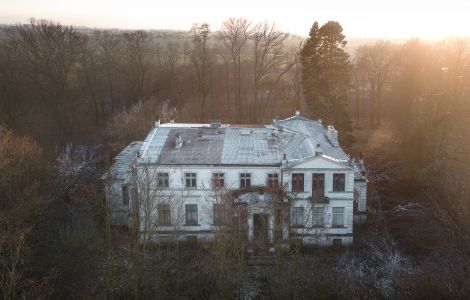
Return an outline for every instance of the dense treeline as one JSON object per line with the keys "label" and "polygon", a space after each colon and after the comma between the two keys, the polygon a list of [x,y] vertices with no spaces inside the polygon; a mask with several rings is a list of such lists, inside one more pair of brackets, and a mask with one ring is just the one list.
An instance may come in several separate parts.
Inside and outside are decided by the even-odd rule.
{"label": "dense treeline", "polygon": [[[470,155],[470,40],[452,39],[431,43],[415,39],[402,43],[379,41],[350,48],[338,22],[314,23],[306,40],[281,32],[272,24],[253,24],[246,20],[230,18],[216,32],[207,24],[196,24],[186,32],[87,30],[45,21],[1,28],[0,43],[0,195],[1,199],[0,288],[4,299],[49,297],[56,298],[229,298],[233,297],[308,298],[314,294],[321,298],[462,298],[470,292],[470,200],[468,195]],[[315,250],[313,257],[295,247],[288,253],[277,252],[274,265],[261,270],[249,266],[243,256],[235,256],[224,243],[195,248],[191,245],[154,249],[145,257],[134,257],[129,232],[109,226],[99,178],[110,159],[130,141],[143,139],[157,116],[165,120],[173,117],[183,122],[207,122],[214,119],[235,123],[269,123],[273,117],[289,117],[296,108],[303,114],[340,128],[340,142],[354,154],[362,153],[370,170],[369,222],[361,228],[355,228],[355,246],[347,251]],[[404,204],[419,208],[409,213],[399,210]]]}
{"label": "dense treeline", "polygon": [[162,38],[154,32],[140,31],[88,31],[83,33],[70,26],[65,26],[48,21],[37,21],[4,29],[6,35],[2,40],[0,51],[1,87],[1,117],[8,126],[32,135],[46,142],[65,142],[100,128],[117,113],[128,110],[135,104],[152,102],[157,108],[164,103],[177,108],[175,117],[189,121],[207,122],[212,119],[220,119],[226,122],[254,122],[266,121],[278,113],[291,108],[299,96],[298,78],[293,75],[297,62],[300,40],[280,32],[271,24],[253,24],[241,19],[228,19],[220,32],[212,32],[208,24],[195,24],[189,33],[182,33],[173,38]]}

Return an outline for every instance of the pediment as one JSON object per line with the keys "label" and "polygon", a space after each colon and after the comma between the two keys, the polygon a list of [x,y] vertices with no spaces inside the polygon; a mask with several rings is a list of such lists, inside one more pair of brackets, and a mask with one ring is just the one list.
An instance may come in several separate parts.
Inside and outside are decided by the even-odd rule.
{"label": "pediment", "polygon": [[285,168],[290,169],[341,169],[343,170],[352,168],[346,163],[324,156],[313,156],[315,157],[308,158],[301,161],[292,163]]}

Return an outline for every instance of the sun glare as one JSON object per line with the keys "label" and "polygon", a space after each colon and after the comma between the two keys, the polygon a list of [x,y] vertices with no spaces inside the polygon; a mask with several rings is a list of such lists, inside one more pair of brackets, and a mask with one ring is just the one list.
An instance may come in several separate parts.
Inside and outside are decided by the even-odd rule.
{"label": "sun glare", "polygon": [[184,0],[166,1],[157,1],[139,0],[135,1],[111,0],[94,1],[90,0],[74,1],[54,1],[50,0],[40,1],[27,0],[23,1],[0,0],[0,23],[9,24],[27,21],[30,17],[51,19],[62,23],[90,27],[136,29],[167,29],[188,30],[193,23],[208,22],[217,30],[225,19],[231,16],[248,18],[251,22],[275,21],[280,29],[303,36],[307,35],[313,20],[324,22],[335,19],[341,23],[347,36],[352,37],[402,38],[419,37],[426,39],[437,39],[449,36],[470,36],[469,2],[460,0],[440,1],[408,1],[400,0],[389,2],[367,0],[353,1],[333,1],[326,3],[321,3],[310,1],[257,1],[242,0],[236,1],[188,1]]}

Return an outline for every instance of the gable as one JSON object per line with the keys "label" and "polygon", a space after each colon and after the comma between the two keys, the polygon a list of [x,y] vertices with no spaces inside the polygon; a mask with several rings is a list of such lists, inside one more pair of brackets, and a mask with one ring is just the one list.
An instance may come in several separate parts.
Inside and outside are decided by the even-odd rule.
{"label": "gable", "polygon": [[287,169],[323,169],[346,170],[350,170],[351,168],[345,163],[340,162],[323,156],[316,156],[318,157],[313,157],[306,160],[305,161],[290,165],[287,166]]}

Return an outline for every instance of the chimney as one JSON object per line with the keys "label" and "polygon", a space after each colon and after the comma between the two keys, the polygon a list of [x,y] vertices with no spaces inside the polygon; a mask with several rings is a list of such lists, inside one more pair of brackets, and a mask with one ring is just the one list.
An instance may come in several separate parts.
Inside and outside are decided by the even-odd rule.
{"label": "chimney", "polygon": [[176,137],[175,138],[175,149],[180,149],[182,147],[183,141],[181,133],[177,133]]}
{"label": "chimney", "polygon": [[331,125],[330,124],[327,128],[327,132],[326,135],[331,144],[336,147],[339,146],[338,137],[338,131]]}
{"label": "chimney", "polygon": [[217,128],[221,127],[222,123],[221,125],[221,121],[216,120],[212,120],[210,123],[210,127],[213,128]]}
{"label": "chimney", "polygon": [[155,127],[159,127],[160,125],[160,120],[158,114],[155,122]]}
{"label": "chimney", "polygon": [[296,110],[295,112],[295,116],[300,116],[300,110]]}
{"label": "chimney", "polygon": [[354,167],[355,162],[355,158],[351,157],[348,155],[349,165],[349,166]]}
{"label": "chimney", "polygon": [[286,152],[285,154],[284,152],[283,157],[281,161],[281,165],[287,165],[288,162]]}
{"label": "chimney", "polygon": [[175,121],[173,117],[172,117],[170,121],[171,124],[174,124]]}
{"label": "chimney", "polygon": [[314,152],[315,150],[315,156],[321,156],[322,154],[322,149],[321,144],[316,144],[315,148]]}
{"label": "chimney", "polygon": [[275,116],[272,121],[272,125],[275,126],[276,126],[276,124],[279,118],[277,117],[279,116]]}

